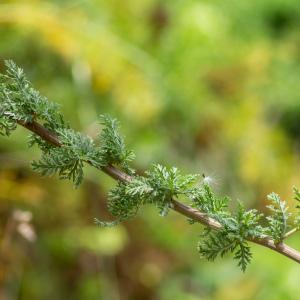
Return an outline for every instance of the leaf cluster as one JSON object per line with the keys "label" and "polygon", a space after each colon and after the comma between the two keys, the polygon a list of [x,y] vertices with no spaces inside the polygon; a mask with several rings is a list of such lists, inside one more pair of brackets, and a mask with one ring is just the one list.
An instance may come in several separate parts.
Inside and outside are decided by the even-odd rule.
{"label": "leaf cluster", "polygon": [[234,254],[234,259],[238,261],[238,266],[242,269],[243,273],[250,262],[252,257],[252,252],[251,254],[250,248],[246,240],[240,239],[233,234],[229,233],[225,229],[215,232],[211,232],[204,240],[199,242],[198,246],[198,250],[201,256],[211,261],[215,260],[218,255],[222,257],[229,252]]}
{"label": "leaf cluster", "polygon": [[47,151],[44,151],[40,160],[32,163],[33,169],[39,172],[43,175],[51,175],[58,173],[60,179],[67,179],[72,180],[76,188],[82,181],[84,176],[83,172],[84,162],[88,162],[94,166],[99,168],[103,165],[102,158],[99,154],[99,150],[95,147],[94,142],[91,138],[87,136],[69,129],[57,130],[63,147],[53,147]]}
{"label": "leaf cluster", "polygon": [[128,172],[133,173],[133,170],[129,167],[129,163],[133,161],[136,155],[131,150],[127,150],[125,144],[124,139],[119,133],[119,122],[115,119],[107,115],[100,115],[100,124],[104,126],[100,134],[100,139],[101,149],[100,154],[105,162],[108,164],[113,164],[117,165],[121,167]]}
{"label": "leaf cluster", "polygon": [[[265,230],[259,223],[260,219],[262,218],[262,214],[260,214],[254,209],[246,211],[243,205],[239,203],[238,212],[234,215],[229,212],[219,215],[218,221],[223,225],[222,229],[218,231],[209,231],[200,241],[198,245],[198,250],[201,256],[209,260],[214,260],[219,255],[222,257],[229,252],[234,254],[234,259],[238,261],[238,265],[244,272],[251,260],[252,256],[247,240],[250,238],[260,237],[264,234]],[[206,191],[210,190],[209,186],[205,186]],[[204,197],[205,202],[208,200]],[[211,190],[208,194],[213,192]],[[211,194],[209,197],[212,198]]]}
{"label": "leaf cluster", "polygon": [[298,213],[295,218],[294,223],[294,224],[299,231],[300,227],[300,210],[299,212],[300,206],[300,193],[299,189],[298,189],[295,187],[293,187],[294,197],[294,201],[295,199],[298,204],[296,206],[297,210],[298,208]]}
{"label": "leaf cluster", "polygon": [[43,175],[52,175],[57,173],[61,179],[71,179],[76,187],[83,181],[83,171],[84,161],[98,168],[111,164],[119,165],[129,171],[128,163],[134,159],[133,152],[126,149],[123,137],[118,133],[118,122],[108,116],[100,116],[100,122],[104,127],[98,139],[95,143],[90,137],[71,129],[65,123],[62,115],[59,111],[59,105],[49,101],[33,88],[31,84],[27,79],[22,69],[17,66],[13,61],[6,61],[7,72],[0,75],[0,134],[5,135],[9,135],[16,127],[18,122],[22,124],[38,121],[45,127],[58,135],[63,147],[54,147],[35,134],[32,134],[29,141],[30,146],[37,144],[42,151],[42,156],[40,160],[32,163],[34,170],[38,171]]}
{"label": "leaf cluster", "polygon": [[[120,220],[124,220],[134,216],[142,205],[153,204],[158,207],[162,216],[164,216],[168,213],[171,203],[172,198],[187,193],[191,185],[199,175],[182,175],[177,168],[169,168],[158,164],[153,166],[150,170],[145,172],[145,176],[134,176],[130,182],[125,184],[120,182],[115,188],[111,190],[108,196],[108,207],[113,216]],[[100,224],[105,225],[105,222]]]}
{"label": "leaf cluster", "polygon": [[181,195],[186,195],[189,193],[191,185],[195,182],[199,175],[197,174],[192,174],[184,175],[175,167],[168,168],[159,164],[154,164],[150,170],[145,172],[147,179],[148,184],[151,188],[151,201],[149,202],[155,203],[160,210],[160,214],[163,216],[167,215],[170,207],[170,202],[173,197],[177,197]]}
{"label": "leaf cluster", "polygon": [[219,219],[220,222],[228,214],[227,210],[229,199],[228,197],[220,197],[215,194],[212,190],[209,184],[203,181],[203,185],[197,187],[190,190],[188,196],[193,201],[193,206],[202,211],[208,214],[212,217],[220,218]]}
{"label": "leaf cluster", "polygon": [[269,223],[268,227],[267,232],[274,240],[277,244],[283,240],[284,236],[288,229],[288,225],[287,221],[291,214],[288,211],[288,207],[286,206],[286,202],[281,200],[278,194],[274,193],[270,193],[272,194],[268,195],[268,199],[271,203],[271,204],[267,206],[271,211],[272,215],[268,216],[267,219]]}
{"label": "leaf cluster", "polygon": [[45,97],[41,96],[39,92],[33,88],[31,84],[27,79],[22,69],[17,66],[13,61],[9,60],[4,62],[7,68],[6,74],[0,74],[0,126],[1,134],[9,135],[16,127],[18,121],[23,123],[30,122],[34,120],[40,120],[46,126],[53,128],[54,126],[62,124],[62,116],[59,112],[57,104],[48,101]]}

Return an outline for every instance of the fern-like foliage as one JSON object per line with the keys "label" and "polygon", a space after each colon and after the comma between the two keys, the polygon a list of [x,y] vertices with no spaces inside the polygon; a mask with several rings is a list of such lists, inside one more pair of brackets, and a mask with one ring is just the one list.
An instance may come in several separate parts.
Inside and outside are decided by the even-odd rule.
{"label": "fern-like foliage", "polygon": [[[120,220],[124,220],[134,216],[142,205],[153,204],[159,208],[161,216],[165,216],[168,212],[170,208],[172,198],[185,193],[196,179],[198,175],[183,175],[175,168],[168,168],[161,165],[155,165],[148,171],[147,171],[145,176],[135,176],[128,184],[120,183],[108,194],[108,207],[113,216]],[[106,223],[102,221],[101,225],[106,225]],[[109,222],[107,226],[111,226]]]}
{"label": "fern-like foliage", "polygon": [[69,129],[57,130],[63,147],[53,147],[43,152],[41,159],[32,163],[33,169],[39,172],[43,175],[52,175],[58,172],[60,179],[68,179],[73,181],[75,188],[82,182],[84,175],[83,170],[84,162],[88,162],[94,166],[99,168],[103,165],[103,161],[101,155],[99,155],[99,150],[95,147],[94,142],[91,138],[87,136]]}
{"label": "fern-like foliage", "polygon": [[235,238],[229,234],[224,230],[219,230],[221,231],[215,231],[211,232],[204,238],[198,243],[198,250],[201,256],[207,259],[212,261],[216,259],[219,254],[222,258],[226,253],[231,252],[235,251],[236,245]]}
{"label": "fern-like foliage", "polygon": [[294,222],[294,224],[299,231],[300,227],[300,209],[299,211],[300,207],[300,192],[298,188],[294,187],[293,188],[294,196],[294,200],[296,200],[297,206],[296,204],[296,209],[298,209],[298,213],[295,217]]}
{"label": "fern-like foliage", "polygon": [[6,117],[4,114],[5,110],[6,111],[4,106],[3,106],[1,107],[0,108],[0,135],[4,135],[9,136],[11,132],[15,130],[17,126],[16,122],[11,119]]}
{"label": "fern-like foliage", "polygon": [[136,215],[141,204],[141,198],[136,195],[129,195],[128,193],[126,184],[120,183],[118,183],[116,187],[111,190],[108,195],[108,208],[112,215],[116,217],[121,221],[126,220]]}
{"label": "fern-like foliage", "polygon": [[288,229],[288,219],[291,215],[288,211],[288,207],[286,206],[286,202],[281,200],[278,194],[274,193],[269,194],[267,199],[273,203],[267,206],[271,211],[272,215],[268,216],[267,219],[269,223],[268,232],[268,233],[274,240],[277,244],[283,240],[284,236]]}
{"label": "fern-like foliage", "polygon": [[136,176],[132,181],[127,184],[119,182],[108,194],[108,200],[107,198],[108,208],[109,212],[117,219],[112,222],[107,222],[96,219],[96,224],[97,224],[103,227],[110,227],[114,224],[118,224],[123,221],[133,217],[137,214],[140,207],[147,202],[149,195],[152,191],[144,177]]}
{"label": "fern-like foliage", "polygon": [[151,195],[151,200],[160,210],[160,214],[163,216],[167,215],[170,207],[170,202],[172,198],[180,195],[184,195],[188,193],[190,187],[195,182],[199,175],[195,174],[183,175],[176,167],[168,168],[159,164],[154,164],[150,170],[145,172],[147,177],[147,181],[152,190]]}
{"label": "fern-like foliage", "polygon": [[198,243],[198,250],[201,256],[206,258],[209,260],[214,260],[219,254],[222,258],[227,252],[234,253],[234,259],[238,260],[238,265],[244,272],[251,260],[252,256],[247,240],[248,239],[262,237],[266,230],[258,223],[262,217],[262,214],[260,214],[254,209],[246,211],[242,204],[239,203],[239,207],[237,212],[234,216],[229,213],[225,215],[224,214],[218,219],[223,226],[222,230],[215,232],[211,232],[207,235],[204,235],[202,240]]}
{"label": "fern-like foliage", "polygon": [[192,201],[193,202],[193,206],[200,210],[205,212],[211,216],[219,218],[220,222],[223,218],[223,217],[227,215],[227,210],[228,203],[230,199],[227,197],[220,197],[215,194],[212,190],[209,184],[208,185],[205,181],[202,185],[195,188],[189,190],[187,194]]}
{"label": "fern-like foliage", "polygon": [[[198,250],[201,256],[209,260],[213,260],[217,257],[230,253],[244,272],[252,257],[248,242],[256,239],[271,238],[278,244],[283,240],[289,225],[289,213],[285,204],[276,193],[269,194],[271,215],[267,216],[268,226],[264,227],[262,220],[263,215],[254,210],[246,210],[243,205],[239,204],[236,212],[228,210],[230,198],[217,196],[210,185],[208,180],[199,181],[199,175],[185,175],[175,167],[167,167],[156,163],[142,175],[137,175],[130,165],[134,157],[134,153],[126,148],[123,136],[119,132],[119,124],[117,120],[105,115],[100,117],[100,122],[103,128],[96,141],[84,134],[72,130],[65,122],[56,104],[50,102],[32,87],[21,68],[11,61],[6,61],[7,70],[5,74],[0,74],[0,135],[8,135],[16,128],[17,124],[25,125],[31,122],[39,122],[60,140],[59,147],[52,145],[34,133],[30,137],[29,146],[37,145],[42,152],[41,158],[32,163],[33,168],[43,175],[51,175],[58,174],[59,178],[71,180],[76,188],[84,179],[84,165],[87,163],[99,169],[114,165],[131,175],[126,182],[117,182],[116,186],[108,193],[108,210],[116,220],[109,222],[95,220],[99,226],[114,226],[136,215],[144,205],[155,205],[159,210],[161,216],[166,216],[174,203],[174,199],[180,198],[191,203],[193,207],[218,222],[220,226],[220,230],[212,230],[209,226],[205,226],[198,245]],[[300,207],[300,192],[295,187],[294,192],[298,210]],[[294,225],[300,230],[300,213],[294,219]],[[192,225],[195,220],[189,220]]]}
{"label": "fern-like foliage", "polygon": [[214,232],[210,233],[203,241],[199,242],[198,246],[198,250],[201,256],[211,261],[215,260],[217,256],[223,257],[226,253],[234,253],[234,259],[238,261],[238,265],[244,273],[245,269],[246,271],[247,265],[251,262],[252,254],[250,248],[246,240],[241,240],[236,236],[229,233],[224,230],[220,230],[222,231]]}
{"label": "fern-like foliage", "polygon": [[[6,74],[1,74],[0,79],[1,88],[0,89],[1,118],[9,119],[10,123],[18,121],[25,122],[29,122],[37,119],[41,121],[46,125],[53,127],[54,125],[61,124],[62,116],[59,112],[57,104],[50,102],[31,86],[31,84],[27,79],[22,69],[17,66],[13,61],[9,60],[5,62],[7,69]],[[5,127],[8,132],[16,127],[9,126]]]}
{"label": "fern-like foliage", "polygon": [[29,141],[30,146],[37,144],[42,151],[42,156],[40,160],[32,163],[33,168],[44,175],[52,175],[57,173],[61,179],[71,179],[76,187],[81,183],[84,175],[83,171],[84,161],[98,168],[102,167],[109,164],[115,164],[119,165],[128,171],[130,171],[128,163],[134,158],[133,152],[126,149],[123,138],[118,131],[118,124],[116,120],[106,116],[101,116],[101,122],[104,127],[100,135],[100,141],[94,142],[90,137],[74,131],[69,128],[64,121],[57,104],[50,102],[37,91],[32,86],[21,69],[12,61],[6,61],[7,73],[0,75],[0,135],[9,135],[16,127],[18,123],[25,124],[29,122],[38,121],[42,123],[47,129],[58,135],[63,146],[59,148],[54,147],[35,134],[32,134]]}
{"label": "fern-like foliage", "polygon": [[234,255],[234,259],[238,260],[238,265],[241,269],[244,273],[248,265],[251,261],[252,257],[252,253],[251,253],[249,245],[247,241],[243,240],[244,241],[239,241],[237,244],[236,251]]}
{"label": "fern-like foliage", "polygon": [[265,235],[265,229],[260,225],[260,221],[264,215],[262,213],[258,213],[258,211],[254,209],[246,210],[242,203],[239,203],[237,213],[233,217],[225,218],[224,227],[229,231],[240,237],[241,239],[254,238],[259,238]]}
{"label": "fern-like foliage", "polygon": [[100,135],[101,151],[101,155],[106,163],[106,165],[113,164],[117,165],[121,167],[128,172],[133,173],[131,168],[129,167],[129,163],[133,161],[136,155],[131,150],[127,150],[125,144],[123,137],[119,133],[119,122],[115,119],[114,119],[109,116],[105,115],[100,115],[100,124],[104,126],[103,130],[102,130]]}

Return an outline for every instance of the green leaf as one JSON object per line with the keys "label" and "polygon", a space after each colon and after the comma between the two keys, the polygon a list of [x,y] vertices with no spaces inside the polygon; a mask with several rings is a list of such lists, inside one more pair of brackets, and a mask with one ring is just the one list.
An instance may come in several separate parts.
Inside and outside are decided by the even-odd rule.
{"label": "green leaf", "polygon": [[112,118],[107,115],[100,115],[100,124],[104,126],[101,132],[100,137],[101,150],[101,154],[104,159],[106,165],[113,164],[121,166],[123,169],[132,173],[132,171],[129,166],[129,163],[133,161],[135,157],[134,151],[127,150],[125,144],[123,137],[119,134],[119,124],[117,120]]}
{"label": "green leaf", "polygon": [[204,212],[208,213],[210,216],[219,218],[220,222],[222,218],[227,216],[228,212],[226,210],[230,199],[227,197],[219,197],[215,195],[212,191],[211,187],[207,184],[203,184],[201,187],[197,187],[189,191],[188,195],[193,202],[193,206],[199,209]]}
{"label": "green leaf", "polygon": [[63,147],[57,147],[48,149],[48,151],[43,153],[40,161],[34,161],[32,164],[33,169],[39,172],[43,175],[51,175],[58,173],[60,179],[68,179],[73,181],[75,187],[78,187],[82,181],[84,176],[83,168],[84,166],[84,162],[88,162],[97,167],[102,167],[102,159],[100,154],[98,153],[93,141],[90,137],[74,131],[70,129],[59,129],[58,133]]}
{"label": "green leaf", "polygon": [[4,62],[7,68],[6,74],[1,76],[0,97],[1,109],[7,118],[15,121],[30,122],[34,120],[38,120],[42,121],[44,125],[54,128],[54,127],[62,127],[62,117],[59,111],[59,107],[56,103],[50,102],[36,90],[35,90],[27,79],[23,70],[12,61],[9,60]]}
{"label": "green leaf", "polygon": [[[296,206],[297,209],[300,209],[300,190],[299,192],[298,188],[294,187],[293,186],[294,198],[297,202],[298,204]],[[299,229],[300,229],[300,211],[297,212],[299,213],[295,216],[294,221],[295,226]]]}
{"label": "green leaf", "polygon": [[127,193],[127,188],[126,184],[120,182],[109,192],[107,201],[108,205],[109,212],[119,220],[122,221],[126,220],[136,215],[142,203],[142,198],[137,194],[134,195]]}
{"label": "green leaf", "polygon": [[226,253],[231,252],[233,252],[236,246],[235,238],[229,235],[224,231],[220,230],[221,231],[212,232],[203,240],[201,240],[198,244],[198,252],[200,253],[201,257],[206,258],[206,259],[211,261],[215,260],[219,254],[222,258]]}
{"label": "green leaf", "polygon": [[238,243],[236,247],[238,248],[234,255],[234,259],[238,260],[238,265],[244,273],[246,269],[246,268],[251,261],[252,257],[252,255],[249,247],[247,242],[245,241],[241,241],[243,242]]}
{"label": "green leaf", "polygon": [[297,208],[300,208],[300,190],[299,192],[298,188],[294,187],[293,186],[294,198],[297,202],[299,204],[295,207]]}
{"label": "green leaf", "polygon": [[288,218],[292,214],[288,213],[288,207],[286,207],[286,202],[281,200],[278,194],[274,193],[270,193],[272,194],[268,195],[268,199],[273,204],[266,206],[271,210],[272,214],[272,215],[267,217],[268,223],[269,221],[269,226],[267,232],[274,240],[277,244],[283,240],[284,236],[288,229],[288,223],[287,225]]}

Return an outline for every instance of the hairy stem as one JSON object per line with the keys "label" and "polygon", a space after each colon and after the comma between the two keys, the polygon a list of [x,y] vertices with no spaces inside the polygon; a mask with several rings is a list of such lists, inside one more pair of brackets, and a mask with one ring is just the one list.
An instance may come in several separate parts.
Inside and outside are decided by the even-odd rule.
{"label": "hairy stem", "polygon": [[[217,230],[222,228],[221,224],[212,218],[209,217],[204,213],[180,202],[174,199],[171,200],[172,205],[171,208],[175,211],[214,230]],[[261,238],[249,238],[248,241],[255,243],[273,250],[299,263],[300,263],[300,252],[290,247],[283,243],[276,244],[270,237],[265,237]],[[61,147],[63,146],[58,137],[43,126],[35,121],[25,123],[20,121],[19,120],[18,124],[24,127],[33,132],[39,136],[44,140],[48,142],[54,146]],[[115,167],[110,165],[105,167],[101,168],[102,171],[114,179],[124,182],[130,182],[132,179],[132,177],[120,170]],[[287,233],[286,232],[285,238],[289,236],[294,233],[297,229],[294,229]]]}

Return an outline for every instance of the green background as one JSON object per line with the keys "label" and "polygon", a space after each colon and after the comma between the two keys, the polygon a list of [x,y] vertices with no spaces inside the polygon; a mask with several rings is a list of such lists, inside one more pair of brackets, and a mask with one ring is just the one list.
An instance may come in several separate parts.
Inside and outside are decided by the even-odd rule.
{"label": "green background", "polygon": [[[135,166],[141,173],[154,162],[181,167],[185,172],[203,173],[213,178],[216,193],[229,195],[233,200],[233,208],[240,199],[248,208],[253,207],[265,213],[266,195],[272,191],[279,193],[293,210],[292,186],[300,186],[299,158],[300,142],[300,6],[298,0],[213,0],[209,1],[191,0],[153,0],[33,1],[0,1],[0,67],[4,72],[4,59],[12,59],[23,68],[37,89],[50,100],[59,103],[66,118],[75,129],[95,137],[99,129],[97,118],[100,113],[108,113],[120,120],[129,148],[136,152]],[[183,217],[173,212],[166,218],[159,217],[155,209],[146,208],[135,219],[112,229],[99,229],[93,223],[93,218],[111,220],[105,205],[106,193],[115,183],[103,174],[86,166],[86,179],[78,189],[74,190],[71,183],[60,181],[56,178],[43,178],[30,170],[30,161],[39,157],[37,148],[27,149],[28,132],[20,127],[10,138],[0,137],[0,298],[7,299],[144,299],[188,300],[201,299],[298,299],[300,295],[300,270],[297,264],[276,253],[258,246],[253,246],[253,262],[244,275],[230,256],[210,263],[200,259],[196,249],[201,229],[198,225],[190,226]],[[31,242],[21,234],[13,213],[17,210],[30,211],[33,217],[29,223],[37,239]],[[290,245],[300,248],[299,236],[288,239]]]}

